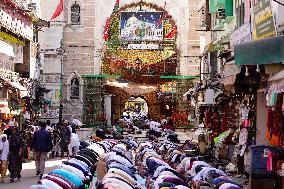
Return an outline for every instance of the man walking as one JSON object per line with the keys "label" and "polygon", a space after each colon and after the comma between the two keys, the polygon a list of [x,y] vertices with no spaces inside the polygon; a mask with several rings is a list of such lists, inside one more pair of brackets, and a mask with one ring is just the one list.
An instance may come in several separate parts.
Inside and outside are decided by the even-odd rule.
{"label": "man walking", "polygon": [[33,150],[34,148],[35,154],[35,158],[36,174],[42,176],[44,172],[45,167],[45,163],[47,159],[48,152],[52,150],[52,139],[51,134],[50,132],[46,130],[46,123],[42,122],[40,122],[40,130],[36,131],[34,134],[32,145]]}

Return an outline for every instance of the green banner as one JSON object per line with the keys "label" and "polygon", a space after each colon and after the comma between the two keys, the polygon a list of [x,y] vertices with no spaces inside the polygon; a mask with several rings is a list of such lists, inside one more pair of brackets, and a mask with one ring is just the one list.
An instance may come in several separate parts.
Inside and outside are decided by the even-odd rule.
{"label": "green banner", "polygon": [[253,8],[254,20],[253,39],[255,40],[267,38],[276,36],[275,24],[274,23],[272,11],[270,3],[270,0],[260,0]]}

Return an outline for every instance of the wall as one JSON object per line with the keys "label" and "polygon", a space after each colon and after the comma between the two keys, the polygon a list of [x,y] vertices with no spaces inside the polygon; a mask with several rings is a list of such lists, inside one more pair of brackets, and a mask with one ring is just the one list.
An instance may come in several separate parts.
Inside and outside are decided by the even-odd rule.
{"label": "wall", "polygon": [[66,119],[75,118],[81,120],[83,112],[83,103],[82,99],[73,99],[67,100],[67,88],[68,86],[67,81],[71,74],[75,72],[79,75],[91,74],[95,74],[94,67],[95,62],[94,61],[94,38],[96,33],[95,28],[96,15],[95,6],[96,8],[95,0],[76,0],[76,3],[80,5],[81,11],[81,21],[80,25],[72,25],[71,22],[70,9],[75,0],[66,0],[65,3],[64,21],[67,23],[64,29],[64,45],[66,56],[64,60],[64,64],[63,68],[64,72],[63,83],[63,103],[64,101],[63,118]]}
{"label": "wall", "polygon": [[52,14],[56,9],[57,5],[59,1],[57,0],[51,0],[47,1],[40,1],[41,19],[48,21],[50,21],[50,28],[42,28],[39,32],[40,56],[40,62],[42,74],[41,73],[40,83],[46,88],[51,91],[43,98],[51,100],[51,105],[48,112],[43,114],[41,118],[45,120],[49,119],[53,122],[58,122],[59,102],[60,84],[61,62],[61,57],[57,56],[57,51],[63,38],[63,29],[65,25],[63,18],[63,14],[54,20],[51,21]]}
{"label": "wall", "polygon": [[190,56],[186,58],[186,71],[187,75],[199,75],[200,64],[200,60],[199,57],[190,57],[193,56],[199,56],[200,54],[200,38],[199,34],[196,30],[198,29],[199,19],[199,14],[198,10],[199,8],[199,4],[200,0],[189,0],[189,9],[190,15],[189,20],[188,47],[188,56]]}
{"label": "wall", "polygon": [[268,145],[268,140],[266,139],[267,121],[267,115],[268,111],[266,105],[266,99],[264,93],[264,91],[259,91],[257,94],[257,105],[256,110],[257,116],[256,114],[257,119],[256,126],[257,130],[256,135],[256,145]]}

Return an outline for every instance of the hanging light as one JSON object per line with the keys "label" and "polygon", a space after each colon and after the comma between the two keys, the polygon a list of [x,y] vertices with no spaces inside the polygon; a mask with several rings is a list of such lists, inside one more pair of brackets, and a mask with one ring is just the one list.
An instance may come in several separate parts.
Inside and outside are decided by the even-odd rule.
{"label": "hanging light", "polygon": [[248,66],[247,68],[246,66],[246,69],[245,76],[249,76]]}
{"label": "hanging light", "polygon": [[260,72],[260,67],[261,66],[257,65],[256,72],[260,73],[258,72]]}

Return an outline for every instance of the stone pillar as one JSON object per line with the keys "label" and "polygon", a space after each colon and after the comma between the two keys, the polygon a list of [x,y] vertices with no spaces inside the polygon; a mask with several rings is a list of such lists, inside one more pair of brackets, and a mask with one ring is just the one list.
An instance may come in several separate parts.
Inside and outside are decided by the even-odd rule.
{"label": "stone pillar", "polygon": [[105,95],[104,98],[104,104],[105,108],[104,106],[105,113],[107,124],[107,126],[111,126],[111,119],[112,113],[111,109],[112,111],[111,103],[111,99],[112,95]]}

